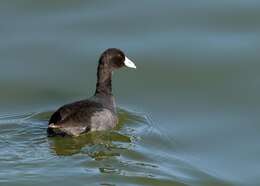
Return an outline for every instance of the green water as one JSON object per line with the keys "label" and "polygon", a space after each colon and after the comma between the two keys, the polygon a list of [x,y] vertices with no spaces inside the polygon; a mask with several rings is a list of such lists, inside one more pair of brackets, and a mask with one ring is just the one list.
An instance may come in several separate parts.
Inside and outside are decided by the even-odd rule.
{"label": "green water", "polygon": [[[21,186],[38,185],[106,185],[164,185],[171,186],[187,185],[204,186],[235,185],[260,185],[260,150],[259,145],[260,137],[260,77],[259,73],[260,65],[260,2],[256,0],[229,0],[209,1],[205,0],[191,1],[184,0],[140,1],[135,0],[117,1],[80,1],[56,0],[34,1],[2,0],[0,4],[0,152],[0,186],[17,185]],[[52,112],[61,105],[73,101],[86,98],[93,94],[95,85],[97,60],[101,52],[110,47],[121,48],[137,65],[137,70],[124,69],[114,73],[113,80],[113,90],[118,107],[120,123],[116,130],[100,133],[93,133],[74,138],[47,138],[46,133],[47,122]]]}

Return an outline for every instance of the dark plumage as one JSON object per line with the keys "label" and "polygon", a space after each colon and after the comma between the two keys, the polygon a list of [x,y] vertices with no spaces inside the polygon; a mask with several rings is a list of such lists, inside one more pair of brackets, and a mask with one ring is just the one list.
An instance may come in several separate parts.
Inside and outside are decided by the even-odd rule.
{"label": "dark plumage", "polygon": [[91,98],[84,100],[64,105],[54,112],[50,119],[47,131],[49,136],[58,135],[64,135],[77,136],[83,133],[91,131],[95,131],[111,129],[117,125],[118,119],[117,117],[114,98],[112,94],[112,74],[113,70],[118,69],[124,66],[132,68],[136,68],[135,64],[126,57],[123,52],[118,49],[112,48],[107,50],[100,56],[97,72],[97,81],[95,94]]}

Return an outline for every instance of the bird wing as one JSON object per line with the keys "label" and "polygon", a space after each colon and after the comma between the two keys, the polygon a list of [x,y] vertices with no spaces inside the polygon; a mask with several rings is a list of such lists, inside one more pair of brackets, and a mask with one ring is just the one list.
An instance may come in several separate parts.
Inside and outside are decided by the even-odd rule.
{"label": "bird wing", "polygon": [[[92,114],[95,110],[98,110],[102,108],[102,105],[92,101],[86,100],[84,101],[80,101],[65,105],[61,107],[56,111],[54,112],[50,118],[49,122],[49,126],[51,124],[55,124],[62,123],[72,118],[75,118],[75,120],[85,120],[87,119],[86,115]],[[80,121],[75,121],[78,122]]]}

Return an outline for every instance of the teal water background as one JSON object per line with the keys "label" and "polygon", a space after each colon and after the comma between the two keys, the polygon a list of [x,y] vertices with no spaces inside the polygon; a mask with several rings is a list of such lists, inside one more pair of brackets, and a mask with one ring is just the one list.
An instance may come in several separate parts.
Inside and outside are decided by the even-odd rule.
{"label": "teal water background", "polygon": [[[40,1],[9,1],[5,0],[0,2],[0,163],[0,185],[135,185],[197,185],[201,186],[224,185],[260,185],[260,116],[260,77],[259,73],[260,65],[260,1],[250,0],[189,1],[185,0],[139,1],[135,0],[117,1],[67,1],[50,0]],[[137,71],[124,69],[114,73],[113,80],[113,89],[120,116],[120,126],[112,132],[86,135],[76,139],[62,138],[47,138],[46,133],[47,120],[53,111],[62,104],[92,96],[95,87],[97,59],[102,51],[110,47],[121,48],[137,65]]]}

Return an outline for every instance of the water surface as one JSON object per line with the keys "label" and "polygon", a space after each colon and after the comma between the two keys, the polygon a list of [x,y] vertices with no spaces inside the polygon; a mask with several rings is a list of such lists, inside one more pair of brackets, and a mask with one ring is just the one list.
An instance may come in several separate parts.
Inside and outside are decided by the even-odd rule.
{"label": "water surface", "polygon": [[[180,0],[146,1],[79,1],[53,1],[36,2],[28,0],[24,1],[0,1],[0,83],[1,87],[0,96],[0,185],[86,185],[197,185],[201,186],[224,185],[260,185],[259,143],[260,79],[259,72],[260,2],[255,0],[184,1]],[[114,73],[113,82],[113,90],[118,106],[120,125],[113,131],[84,135],[78,138],[47,138],[46,133],[47,121],[52,112],[62,104],[91,96],[94,91],[97,60],[101,52],[108,47],[118,47],[125,51],[129,58],[134,60],[138,67],[137,71],[124,69]]]}

